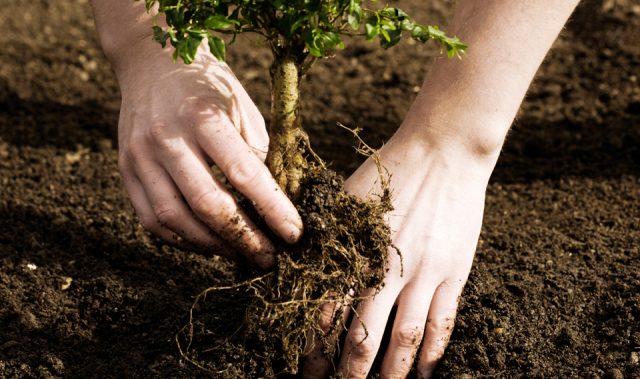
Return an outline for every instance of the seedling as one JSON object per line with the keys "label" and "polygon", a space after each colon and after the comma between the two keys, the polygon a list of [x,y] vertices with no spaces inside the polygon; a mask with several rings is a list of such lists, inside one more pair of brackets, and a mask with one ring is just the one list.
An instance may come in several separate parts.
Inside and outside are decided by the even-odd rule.
{"label": "seedling", "polygon": [[[181,59],[187,64],[193,62],[200,44],[206,41],[212,54],[219,60],[225,60],[226,46],[234,42],[239,33],[257,33],[274,53],[271,68],[271,117],[268,129],[270,141],[266,164],[283,191],[294,201],[305,225],[305,234],[295,246],[280,245],[276,270],[231,286],[208,288],[196,298],[189,321],[177,338],[182,357],[206,369],[202,354],[196,359],[189,356],[196,329],[194,311],[210,292],[245,288],[252,299],[246,313],[244,340],[261,348],[252,357],[262,357],[261,370],[243,374],[249,377],[271,377],[275,375],[274,366],[280,372],[296,373],[300,357],[317,343],[321,343],[328,358],[335,355],[337,340],[330,335],[346,328],[343,312],[346,306],[354,310],[360,298],[356,295],[368,288],[380,289],[385,274],[388,251],[393,251],[389,229],[384,220],[384,214],[392,209],[387,178],[381,175],[382,193],[378,200],[360,200],[342,191],[342,179],[327,169],[312,151],[299,115],[301,79],[315,62],[343,48],[345,37],[375,40],[385,49],[397,45],[405,33],[418,42],[437,41],[449,57],[460,56],[466,47],[458,38],[448,36],[436,26],[424,26],[417,23],[403,10],[388,6],[376,6],[375,1],[337,0],[145,0],[149,10],[157,5],[159,12],[165,16],[166,24],[154,26],[153,37],[164,47],[170,44],[174,49],[173,60]],[[318,322],[322,304],[335,304],[335,312],[329,330],[320,328]],[[376,159],[375,152],[361,141],[362,151]],[[205,349],[211,353],[220,347],[213,346]],[[182,337],[187,339],[186,346],[180,343]]]}

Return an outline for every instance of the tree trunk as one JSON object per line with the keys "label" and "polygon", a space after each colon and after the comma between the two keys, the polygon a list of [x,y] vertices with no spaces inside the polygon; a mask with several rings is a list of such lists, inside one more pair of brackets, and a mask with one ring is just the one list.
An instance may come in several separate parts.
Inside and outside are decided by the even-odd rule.
{"label": "tree trunk", "polygon": [[298,193],[301,180],[308,166],[306,156],[308,144],[308,137],[302,126],[299,114],[299,107],[301,67],[297,60],[289,56],[276,57],[271,68],[272,89],[271,118],[268,132],[270,137],[269,151],[267,155],[266,164],[282,189],[290,198],[294,198]]}

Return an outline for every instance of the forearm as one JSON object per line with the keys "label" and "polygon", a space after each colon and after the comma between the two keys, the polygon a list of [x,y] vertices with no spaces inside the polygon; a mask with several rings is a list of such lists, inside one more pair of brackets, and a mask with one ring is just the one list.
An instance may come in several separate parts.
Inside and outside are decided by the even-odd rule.
{"label": "forearm", "polygon": [[132,59],[138,59],[140,54],[161,52],[159,45],[152,40],[152,27],[155,22],[162,22],[163,20],[155,17],[155,12],[146,12],[144,1],[122,0],[91,0],[96,25],[102,47],[105,54],[117,73],[121,71],[126,71],[126,66],[130,64]]}
{"label": "forearm", "polygon": [[492,169],[498,156],[505,137],[535,73],[562,27],[579,1],[575,0],[528,0],[524,1],[498,0],[484,1],[460,0],[448,32],[458,36],[470,46],[462,59],[438,58],[433,65],[401,129],[413,136],[420,135],[431,147],[445,145],[480,160],[485,160]]}

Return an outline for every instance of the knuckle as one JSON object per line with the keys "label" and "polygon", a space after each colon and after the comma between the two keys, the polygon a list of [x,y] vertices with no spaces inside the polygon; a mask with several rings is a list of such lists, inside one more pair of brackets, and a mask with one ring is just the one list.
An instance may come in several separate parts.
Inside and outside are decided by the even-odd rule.
{"label": "knuckle", "polygon": [[254,185],[259,176],[262,168],[249,159],[234,159],[227,167],[227,177],[233,185],[241,189]]}
{"label": "knuckle", "polygon": [[421,343],[423,336],[424,332],[423,328],[417,325],[409,324],[405,324],[407,325],[402,325],[394,335],[396,341],[400,347],[413,347],[417,346]]}
{"label": "knuckle", "polygon": [[139,214],[138,217],[139,217],[139,221],[143,228],[155,234],[157,234],[158,226],[157,220],[154,216],[146,214]]}
{"label": "knuckle", "polygon": [[348,342],[352,348],[351,353],[355,359],[363,359],[372,358],[376,353],[377,349],[377,345],[370,333],[361,332],[359,333],[355,333],[348,337]]}
{"label": "knuckle", "polygon": [[[144,163],[145,159],[148,159],[148,155],[145,151],[142,143],[131,143],[126,150],[122,150],[119,154],[119,164],[125,165],[130,164],[134,169],[141,167]],[[122,171],[122,165],[121,168]]]}
{"label": "knuckle", "polygon": [[118,153],[118,159],[117,163],[118,165],[118,169],[121,174],[124,174],[128,172],[128,166],[129,156],[124,151],[120,150]]}
{"label": "knuckle", "polygon": [[213,102],[212,99],[204,98],[199,96],[191,99],[185,103],[183,107],[180,108],[179,112],[179,116],[184,117],[200,117],[204,113],[208,112],[212,107]]}
{"label": "knuckle", "polygon": [[182,152],[175,140],[170,134],[166,125],[164,124],[152,124],[146,131],[144,139],[145,144],[152,146],[164,154],[168,154],[171,158],[176,158],[180,156]]}
{"label": "knuckle", "polygon": [[225,125],[229,123],[229,118],[226,112],[227,108],[224,101],[217,98],[205,97],[207,98],[200,97],[190,100],[185,106],[182,106],[178,114],[179,119],[192,124],[197,128],[201,128],[208,124]]}
{"label": "knuckle", "polygon": [[151,142],[155,144],[162,144],[167,139],[167,135],[166,126],[160,123],[154,123],[147,128],[146,135],[146,139]]}
{"label": "knuckle", "polygon": [[449,315],[447,316],[443,316],[431,318],[427,319],[427,327],[430,332],[440,334],[444,334],[442,333],[448,334],[452,331],[455,321],[455,315]]}
{"label": "knuckle", "polygon": [[254,154],[263,162],[265,161],[268,153],[269,147],[269,139],[267,135],[266,140],[260,139],[260,141],[251,144],[250,146]]}
{"label": "knuckle", "polygon": [[162,206],[155,209],[154,210],[155,215],[158,223],[163,226],[170,225],[174,224],[178,217],[178,212],[174,209],[166,206]]}
{"label": "knuckle", "polygon": [[443,356],[445,351],[445,347],[437,346],[432,346],[428,348],[424,355],[425,360],[426,358],[426,363],[434,363],[439,361]]}
{"label": "knuckle", "polygon": [[190,203],[193,211],[196,215],[202,219],[209,219],[218,215],[226,206],[227,202],[222,195],[220,191],[216,190],[209,190],[199,195],[195,196]]}

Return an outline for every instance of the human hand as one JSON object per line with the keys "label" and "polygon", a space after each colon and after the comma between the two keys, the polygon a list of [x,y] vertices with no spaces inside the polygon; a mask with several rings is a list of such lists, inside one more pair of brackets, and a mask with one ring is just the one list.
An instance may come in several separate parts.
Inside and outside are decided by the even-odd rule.
{"label": "human hand", "polygon": [[[471,268],[482,220],[486,185],[492,168],[483,163],[475,162],[468,154],[439,147],[429,149],[414,136],[401,130],[379,151],[382,164],[390,173],[394,210],[387,216],[393,235],[393,242],[400,251],[402,258],[394,251],[389,251],[389,268],[382,290],[378,293],[362,294],[372,296],[359,304],[346,338],[337,370],[345,378],[366,378],[380,345],[392,307],[398,305],[389,345],[385,353],[381,370],[381,378],[403,378],[409,373],[416,355],[419,378],[430,377],[447,344],[454,325],[458,300]],[[370,157],[346,182],[347,191],[363,198],[369,196],[379,188],[379,177],[377,168]],[[305,378],[324,378],[332,368],[317,347],[305,361],[303,373]],[[325,319],[320,323],[328,328],[333,312],[332,306],[326,306]]]}
{"label": "human hand", "polygon": [[169,52],[150,40],[126,52],[126,59],[114,65],[121,88],[122,100],[118,132],[119,142],[119,166],[126,189],[143,226],[160,237],[179,246],[204,250],[234,258],[237,251],[244,253],[249,260],[265,268],[273,263],[271,242],[243,211],[232,195],[213,175],[210,168],[213,163],[220,169],[232,186],[250,200],[271,229],[287,242],[294,242],[301,235],[302,223],[293,205],[279,187],[264,164],[269,141],[262,116],[227,65],[214,59],[203,46],[193,64],[172,63]]}

